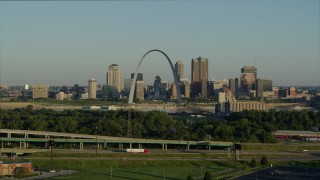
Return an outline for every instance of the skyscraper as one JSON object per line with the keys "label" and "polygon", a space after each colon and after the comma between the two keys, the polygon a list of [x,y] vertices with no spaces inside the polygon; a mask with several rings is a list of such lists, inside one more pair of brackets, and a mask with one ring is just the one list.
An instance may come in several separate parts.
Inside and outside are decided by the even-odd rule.
{"label": "skyscraper", "polygon": [[89,99],[96,99],[96,80],[94,79],[89,79],[88,83],[89,91]]}
{"label": "skyscraper", "polygon": [[206,98],[208,94],[208,89],[207,91],[208,85],[207,86],[208,76],[208,59],[199,57],[200,58],[193,58],[191,62],[191,92],[193,97],[201,95],[202,98]]}
{"label": "skyscraper", "polygon": [[142,81],[136,81],[136,92],[135,90],[136,94],[136,98],[140,100],[144,100],[144,82]]}
{"label": "skyscraper", "polygon": [[172,83],[171,86],[171,100],[176,100],[177,98],[176,84],[174,83]]}
{"label": "skyscraper", "polygon": [[202,79],[204,80],[201,80],[201,98],[207,98],[208,96],[208,81],[206,79]]}
{"label": "skyscraper", "polygon": [[110,86],[114,86],[116,87],[118,92],[121,92],[121,78],[120,69],[118,65],[117,64],[113,64],[111,65],[110,65],[106,76],[106,80],[107,80],[106,84]]}
{"label": "skyscraper", "polygon": [[196,58],[192,59],[191,66],[191,78],[192,82],[193,82],[197,81],[198,82],[202,80],[208,80],[208,60],[207,58],[203,58],[199,57],[200,58]]}
{"label": "skyscraper", "polygon": [[257,79],[256,82],[256,97],[263,97],[263,92],[268,92],[272,91],[272,81],[270,80]]}
{"label": "skyscraper", "polygon": [[178,80],[181,81],[182,78],[183,80],[184,76],[184,65],[183,61],[180,60],[176,62],[175,67],[176,72],[178,76]]}
{"label": "skyscraper", "polygon": [[233,96],[236,97],[238,96],[238,92],[239,82],[238,78],[234,78],[236,79],[229,79],[229,88]]}
{"label": "skyscraper", "polygon": [[185,86],[184,89],[184,94],[185,98],[189,98],[190,96],[190,84],[191,83],[187,82],[183,85]]}
{"label": "skyscraper", "polygon": [[131,86],[132,79],[124,79],[124,95],[129,95]]}
{"label": "skyscraper", "polygon": [[[137,73],[137,79],[135,80],[139,81],[143,81],[143,74],[141,73]],[[135,73],[131,73],[131,80],[133,80]]]}
{"label": "skyscraper", "polygon": [[102,98],[107,99],[114,99],[118,97],[118,92],[116,87],[115,86],[103,85],[102,88]]}
{"label": "skyscraper", "polygon": [[263,97],[263,80],[259,79],[257,79],[256,82],[256,97],[260,97],[259,98]]}
{"label": "skyscraper", "polygon": [[254,90],[256,89],[255,84],[256,86],[257,73],[257,69],[253,66],[244,66],[241,70],[240,84],[242,91],[247,92],[251,92],[249,91]]}

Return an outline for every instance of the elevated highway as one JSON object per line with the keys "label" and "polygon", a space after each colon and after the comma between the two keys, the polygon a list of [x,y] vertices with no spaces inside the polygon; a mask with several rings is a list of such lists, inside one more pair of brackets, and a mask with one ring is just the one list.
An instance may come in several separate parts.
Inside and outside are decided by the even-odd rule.
{"label": "elevated highway", "polygon": [[122,137],[102,136],[96,135],[78,134],[70,133],[52,132],[42,131],[24,130],[4,129],[0,129],[0,136],[1,146],[3,149],[4,143],[10,144],[14,142],[19,144],[20,149],[27,149],[30,143],[40,143],[45,146],[48,140],[53,140],[57,143],[62,143],[79,144],[79,149],[83,150],[85,144],[97,144],[98,148],[104,147],[105,148],[110,144],[114,145],[118,145],[118,149],[124,149],[124,145],[129,148],[136,146],[140,148],[148,144],[162,146],[162,150],[168,150],[168,145],[175,146],[182,146],[189,151],[190,146],[206,147],[204,149],[210,150],[214,147],[229,147],[234,143],[230,142],[208,141],[187,141],[171,140],[149,139],[130,138]]}

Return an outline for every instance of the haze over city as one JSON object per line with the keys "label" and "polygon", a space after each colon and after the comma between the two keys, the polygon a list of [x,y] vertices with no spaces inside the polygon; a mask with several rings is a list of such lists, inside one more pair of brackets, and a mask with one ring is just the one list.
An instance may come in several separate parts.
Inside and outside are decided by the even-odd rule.
{"label": "haze over city", "polygon": [[[150,49],[159,49],[167,53],[174,63],[178,60],[184,60],[186,78],[191,79],[191,59],[199,57],[208,58],[209,72],[209,79],[238,78],[240,75],[240,68],[247,65],[257,67],[258,77],[272,80],[274,85],[313,86],[320,84],[320,62],[319,58],[320,40],[319,26],[320,16],[319,12],[320,6],[319,1],[315,0],[252,1],[248,0],[236,1],[161,1],[98,1],[40,2],[36,1],[28,2],[0,2],[0,83],[5,83],[11,86],[18,85],[40,83],[53,85],[72,84],[87,85],[88,79],[95,78],[100,85],[106,83],[106,73],[110,64],[118,64],[121,70],[122,78],[129,78],[134,71],[142,55]],[[145,60],[140,69],[147,84],[152,84],[155,76],[159,75],[162,80],[173,81],[172,73],[165,57],[158,53],[151,53]]]}

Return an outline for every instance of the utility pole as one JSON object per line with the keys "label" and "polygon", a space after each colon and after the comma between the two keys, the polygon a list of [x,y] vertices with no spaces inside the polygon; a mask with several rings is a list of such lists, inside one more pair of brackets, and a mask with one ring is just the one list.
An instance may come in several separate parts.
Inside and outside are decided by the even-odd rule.
{"label": "utility pole", "polygon": [[241,150],[241,144],[235,144],[233,145],[234,153],[234,158],[235,164],[235,168],[236,170],[237,160],[237,150]]}
{"label": "utility pole", "polygon": [[55,144],[54,140],[49,140],[48,143],[50,150],[50,157],[51,171],[53,171],[53,148],[55,145]]}

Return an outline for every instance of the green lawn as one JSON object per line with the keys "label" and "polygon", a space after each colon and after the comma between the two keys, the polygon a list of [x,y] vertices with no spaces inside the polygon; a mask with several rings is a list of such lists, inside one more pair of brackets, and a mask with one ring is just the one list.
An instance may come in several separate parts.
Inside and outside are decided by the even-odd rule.
{"label": "green lawn", "polygon": [[[101,179],[108,179],[119,180],[121,179],[146,180],[155,179],[153,180],[162,179],[174,179],[181,180],[185,179],[189,175],[196,177],[203,175],[206,171],[210,171],[212,174],[219,173],[232,167],[232,162],[223,162],[201,161],[101,161],[97,160],[87,161],[74,161],[72,160],[67,162],[55,161],[54,165],[54,169],[58,170],[62,169],[66,170],[71,169],[75,169],[80,172],[75,174],[64,176],[56,177],[51,179],[66,179],[70,180],[87,179],[92,179],[96,180]],[[37,166],[41,165],[42,169],[48,169],[49,164],[47,161],[39,160],[34,160],[33,163],[36,167]]]}
{"label": "green lawn", "polygon": [[[131,167],[133,168],[128,167],[124,168],[112,168],[112,176],[111,173],[111,166],[110,168],[98,169],[82,171],[79,173],[71,175],[72,176],[59,177],[56,179],[66,179],[71,180],[86,179],[96,179],[94,180],[103,179],[111,179],[118,180],[122,179],[143,180],[148,180],[152,179],[156,180],[171,179],[185,179],[189,174],[195,176],[193,177],[201,176],[201,167],[147,167],[139,168]],[[202,175],[207,171],[214,172],[220,171],[224,169],[223,167],[215,169],[206,167],[202,167]]]}

